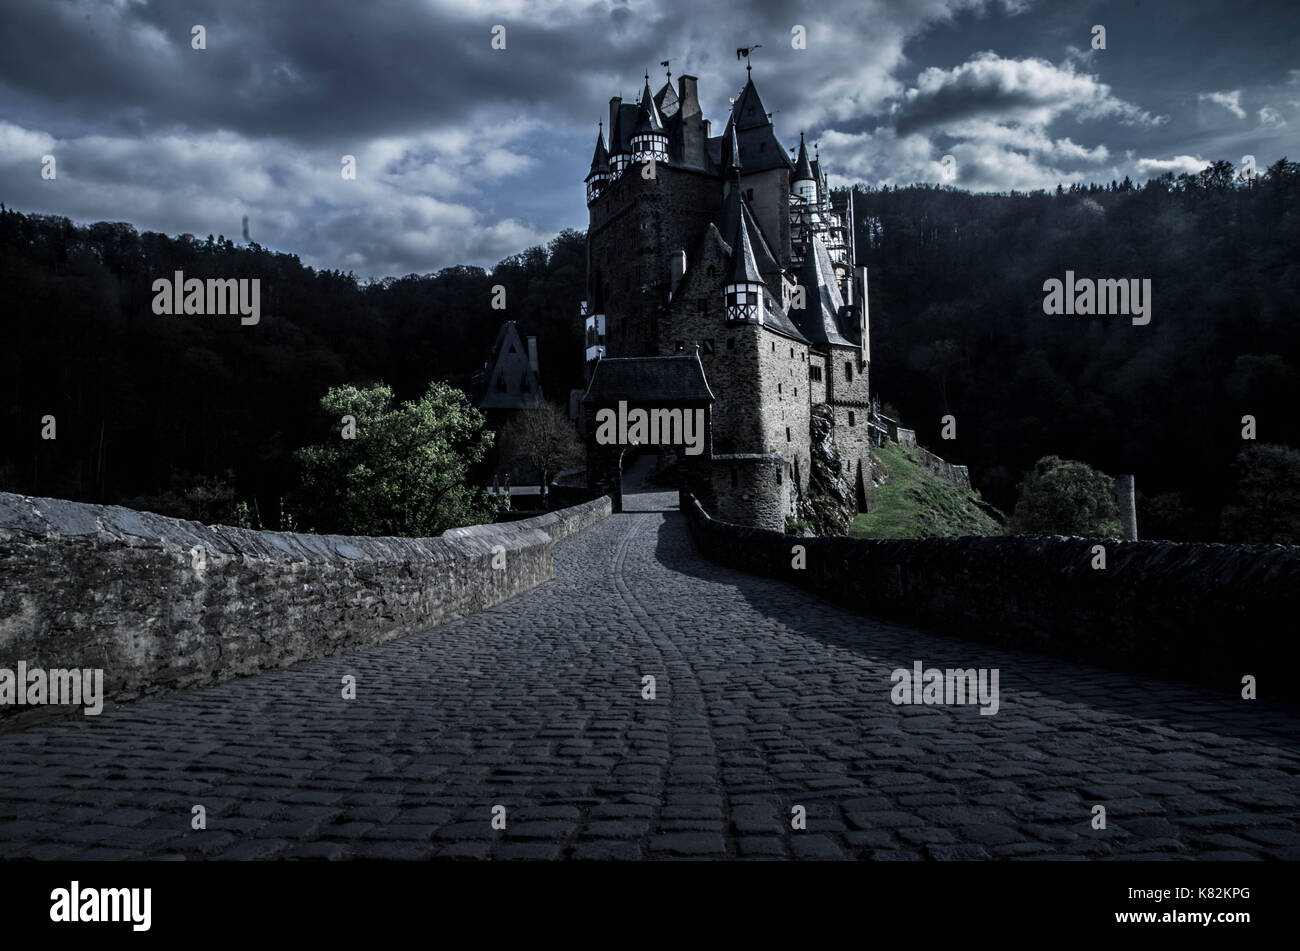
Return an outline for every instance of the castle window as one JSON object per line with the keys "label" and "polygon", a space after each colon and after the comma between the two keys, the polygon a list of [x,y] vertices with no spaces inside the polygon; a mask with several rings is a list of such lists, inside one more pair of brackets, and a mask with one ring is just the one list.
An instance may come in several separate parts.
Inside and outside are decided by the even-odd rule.
{"label": "castle window", "polygon": [[779,464],[776,471],[777,481],[778,486],[783,485],[783,476],[781,468]]}
{"label": "castle window", "polygon": [[848,411],[848,425],[851,427],[855,426],[855,413],[852,411]]}
{"label": "castle window", "polygon": [[716,276],[716,269],[714,265],[710,265],[707,270],[708,277],[712,278]]}
{"label": "castle window", "polygon": [[735,350],[735,338],[728,338],[727,343],[727,350]]}
{"label": "castle window", "polygon": [[765,147],[766,143],[760,143],[760,152],[765,151]]}
{"label": "castle window", "polygon": [[794,357],[794,349],[792,346],[790,349],[790,358],[793,359]]}
{"label": "castle window", "polygon": [[778,382],[778,395],[782,395],[782,384]]}
{"label": "castle window", "polygon": [[772,352],[775,352],[775,342],[773,341],[771,345]]}
{"label": "castle window", "polygon": [[853,376],[853,367],[851,361],[846,361],[844,365],[845,371],[845,378],[847,382],[852,382]]}
{"label": "castle window", "polygon": [[818,382],[822,380],[822,369],[820,366],[810,365],[809,370],[810,379]]}
{"label": "castle window", "polygon": [[791,427],[786,427],[787,442],[791,442]]}
{"label": "castle window", "polygon": [[798,395],[798,389],[796,386],[794,389],[794,395],[797,399]]}
{"label": "castle window", "polygon": [[530,392],[531,388],[529,380],[527,376],[524,376],[522,383],[522,392]]}

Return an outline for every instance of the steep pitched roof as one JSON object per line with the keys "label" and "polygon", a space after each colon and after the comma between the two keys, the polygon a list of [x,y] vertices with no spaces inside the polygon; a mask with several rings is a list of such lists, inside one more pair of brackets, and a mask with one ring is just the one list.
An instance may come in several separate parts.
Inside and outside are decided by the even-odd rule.
{"label": "steep pitched roof", "polygon": [[596,174],[608,172],[609,154],[605,145],[603,130],[603,125],[598,131],[597,141],[588,177],[589,179]]}
{"label": "steep pitched roof", "polygon": [[839,312],[844,304],[829,254],[819,236],[813,233],[797,282],[804,288],[805,305],[803,309],[791,308],[790,315],[806,337],[814,343],[825,343],[843,346],[856,346],[842,334],[839,322]]}
{"label": "steep pitched roof", "polygon": [[794,173],[791,182],[804,181],[818,181],[815,177],[809,161],[803,133],[801,131],[799,151]]}
{"label": "steep pitched roof", "polygon": [[724,200],[719,228],[720,233],[734,238],[738,221],[744,220],[748,231],[756,262],[761,273],[767,274],[779,273],[783,270],[771,250],[772,246],[761,226],[753,216],[748,207],[741,197],[739,190],[733,187]]}
{"label": "steep pitched roof", "polygon": [[633,130],[633,135],[647,133],[660,134],[664,133],[664,126],[650,89],[647,78],[644,87]]}
{"label": "steep pitched roof", "polygon": [[750,230],[745,220],[743,200],[741,206],[741,213],[737,218],[731,234],[732,259],[727,272],[727,284],[755,283],[760,284],[764,283],[754,252],[753,243],[750,238]]}
{"label": "steep pitched roof", "polygon": [[[735,131],[746,174],[782,167],[793,169],[793,164],[777,137],[751,77],[736,101],[733,112]],[[724,136],[724,153],[729,150]]]}
{"label": "steep pitched roof", "polygon": [[715,402],[715,397],[709,386],[698,354],[678,356],[625,358],[603,358],[598,361],[583,399],[583,403],[626,401],[634,402]]}
{"label": "steep pitched roof", "polygon": [[488,372],[482,376],[483,387],[479,395],[478,406],[482,409],[519,409],[529,407],[542,398],[542,390],[537,376],[532,370],[527,352],[514,321],[507,321],[502,326],[490,353]]}
{"label": "steep pitched roof", "polygon": [[655,94],[654,101],[662,117],[666,120],[678,112],[679,108],[678,96],[670,80],[659,92]]}

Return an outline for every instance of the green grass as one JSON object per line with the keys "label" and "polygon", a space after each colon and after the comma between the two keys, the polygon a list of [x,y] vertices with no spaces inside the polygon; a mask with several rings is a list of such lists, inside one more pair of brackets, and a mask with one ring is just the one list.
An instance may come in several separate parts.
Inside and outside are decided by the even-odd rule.
{"label": "green grass", "polygon": [[1001,526],[974,503],[979,494],[934,475],[914,460],[911,455],[896,443],[888,442],[883,446],[872,450],[872,457],[888,474],[887,481],[876,489],[877,511],[857,515],[850,527],[851,537],[893,539],[904,538],[1002,534]]}

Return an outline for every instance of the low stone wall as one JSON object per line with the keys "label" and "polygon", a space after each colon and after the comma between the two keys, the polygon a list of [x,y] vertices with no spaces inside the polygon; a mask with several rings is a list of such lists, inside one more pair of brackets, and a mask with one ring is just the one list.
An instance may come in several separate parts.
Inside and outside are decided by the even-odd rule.
{"label": "low stone wall", "polygon": [[[1060,654],[1162,676],[1212,682],[1216,691],[1240,692],[1243,675],[1256,676],[1260,697],[1300,699],[1300,682],[1293,675],[1300,658],[1295,629],[1300,612],[1300,547],[1139,542],[1055,536],[1022,536],[895,540],[800,538],[714,521],[693,497],[684,506],[697,549],[710,559],[759,574],[777,577],[869,614],[891,617],[986,641]],[[1105,546],[1106,569],[1093,569],[1093,545]],[[805,549],[806,568],[795,568],[795,544]]]}
{"label": "low stone wall", "polygon": [[[31,668],[103,668],[105,697],[118,701],[156,692],[204,685],[379,643],[421,631],[497,604],[552,578],[554,543],[610,515],[609,497],[512,523],[453,529],[436,538],[373,538],[254,531],[169,518],[127,509],[0,493],[0,668],[15,670],[19,660]],[[0,722],[56,709],[0,705]]]}
{"label": "low stone wall", "polygon": [[967,489],[971,488],[968,467],[949,463],[937,455],[922,447],[916,446],[915,451],[918,462],[929,471],[934,474]]}

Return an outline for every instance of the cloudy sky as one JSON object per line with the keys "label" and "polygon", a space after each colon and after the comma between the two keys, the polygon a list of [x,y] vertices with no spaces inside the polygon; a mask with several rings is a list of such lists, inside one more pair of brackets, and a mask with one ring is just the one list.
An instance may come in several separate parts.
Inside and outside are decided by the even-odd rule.
{"label": "cloudy sky", "polygon": [[[669,58],[673,72],[698,75],[703,108],[718,125],[746,77],[735,47],[763,44],[753,55],[754,79],[785,145],[797,145],[800,129],[819,142],[832,183],[948,183],[977,191],[1005,191],[1196,170],[1211,160],[1254,156],[1261,169],[1283,155],[1300,160],[1300,3],[1241,0],[840,0],[732,5],[685,0],[5,0],[0,19],[0,202],[23,211],[65,215],[79,222],[128,221],[143,230],[239,237],[246,214],[251,240],[300,255],[306,264],[354,271],[361,279],[432,271],[459,263],[487,265],[586,221],[583,182],[601,117],[611,95],[636,96],[646,69],[658,89]],[[341,175],[343,155],[356,157],[356,180]],[[496,25],[505,26],[505,50],[491,47]],[[794,26],[806,31],[806,49],[792,48]],[[193,49],[195,25],[204,26],[206,49]],[[54,156],[55,178],[42,178],[44,156]]]}

